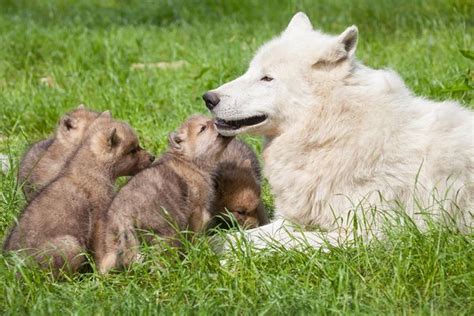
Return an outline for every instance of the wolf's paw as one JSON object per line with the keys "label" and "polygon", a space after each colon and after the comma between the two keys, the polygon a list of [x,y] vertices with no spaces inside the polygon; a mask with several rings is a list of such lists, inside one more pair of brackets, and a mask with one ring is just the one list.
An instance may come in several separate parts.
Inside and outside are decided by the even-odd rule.
{"label": "wolf's paw", "polygon": [[288,223],[290,222],[280,219],[270,224],[258,227],[254,229],[236,232],[224,235],[215,235],[211,241],[211,245],[215,252],[219,253],[223,253],[235,250],[239,250],[243,251],[252,249],[253,250],[260,250],[270,248],[277,248],[281,241],[285,239],[284,236],[295,229]]}
{"label": "wolf's paw", "polygon": [[278,244],[278,240],[276,240],[274,235],[264,232],[253,233],[249,232],[237,232],[224,235],[217,235],[211,240],[211,244],[212,248],[216,253],[221,254],[237,251],[245,252],[251,250],[260,250],[270,248],[272,244]]}

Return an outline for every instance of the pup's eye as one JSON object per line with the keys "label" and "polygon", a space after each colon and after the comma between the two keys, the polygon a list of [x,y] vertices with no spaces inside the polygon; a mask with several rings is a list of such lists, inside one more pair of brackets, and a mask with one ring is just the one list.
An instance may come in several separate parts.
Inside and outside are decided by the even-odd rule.
{"label": "pup's eye", "polygon": [[136,154],[138,152],[139,148],[137,147],[136,147],[129,152],[131,154]]}
{"label": "pup's eye", "polygon": [[246,215],[246,212],[244,210],[238,209],[240,210],[235,210],[234,212],[240,215]]}
{"label": "pup's eye", "polygon": [[259,80],[263,81],[267,81],[268,82],[273,80],[273,78],[268,76],[264,76]]}
{"label": "pup's eye", "polygon": [[207,129],[207,125],[203,125],[200,130],[199,133],[199,134],[203,132]]}

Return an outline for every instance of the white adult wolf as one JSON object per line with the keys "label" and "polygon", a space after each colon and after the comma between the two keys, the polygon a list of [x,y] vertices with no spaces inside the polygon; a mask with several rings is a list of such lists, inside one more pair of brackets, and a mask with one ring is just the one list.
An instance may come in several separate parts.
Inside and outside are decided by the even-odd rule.
{"label": "white adult wolf", "polygon": [[[308,17],[303,13],[297,13],[282,34],[261,47],[251,62],[247,72],[238,78],[206,93],[203,97],[207,106],[217,117],[216,125],[220,133],[228,136],[244,133],[266,136],[267,142],[264,152],[264,172],[271,185],[275,198],[277,221],[248,232],[248,237],[258,247],[266,247],[268,239],[262,240],[261,236],[268,235],[288,247],[297,246],[303,237],[307,243],[318,246],[326,239],[339,241],[352,238],[352,216],[370,208],[373,212],[363,217],[376,226],[379,221],[378,214],[390,215],[396,209],[403,209],[416,224],[423,226],[426,212],[439,219],[454,219],[461,230],[469,230],[473,223],[474,191],[474,112],[462,108],[456,101],[434,102],[413,95],[396,73],[389,70],[375,70],[362,65],[355,57],[359,29],[352,25],[336,37],[314,30]],[[289,223],[320,226],[324,234],[296,232]]]}

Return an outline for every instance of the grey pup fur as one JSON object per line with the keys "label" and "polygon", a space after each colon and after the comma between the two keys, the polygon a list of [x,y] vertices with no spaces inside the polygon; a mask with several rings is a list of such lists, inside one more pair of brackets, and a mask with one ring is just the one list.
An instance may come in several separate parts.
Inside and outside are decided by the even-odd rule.
{"label": "grey pup fur", "polygon": [[123,175],[130,175],[150,165],[153,157],[141,149],[138,144],[138,139],[135,133],[127,124],[115,121],[111,119],[110,113],[104,112],[96,119],[87,132],[84,140],[77,151],[57,177],[36,196],[22,212],[16,224],[11,231],[4,244],[4,251],[10,251],[14,250],[33,259],[44,268],[51,267],[54,273],[61,271],[74,272],[78,271],[86,259],[85,254],[90,246],[90,237],[92,224],[96,217],[98,212],[107,208],[110,204],[114,195],[114,186],[116,178]]}
{"label": "grey pup fur", "polygon": [[[174,246],[179,246],[180,242],[176,238],[179,232],[185,230],[196,232],[205,229],[212,215],[211,210],[214,197],[214,174],[219,159],[230,140],[218,134],[211,119],[203,116],[192,116],[178,130],[169,135],[169,150],[152,166],[141,172],[129,181],[121,190],[114,199],[110,207],[96,223],[93,239],[94,256],[99,273],[107,273],[110,269],[125,267],[137,260],[138,254],[139,237],[145,238],[147,242],[157,244],[163,241]],[[150,232],[154,234],[140,234],[140,232]]]}

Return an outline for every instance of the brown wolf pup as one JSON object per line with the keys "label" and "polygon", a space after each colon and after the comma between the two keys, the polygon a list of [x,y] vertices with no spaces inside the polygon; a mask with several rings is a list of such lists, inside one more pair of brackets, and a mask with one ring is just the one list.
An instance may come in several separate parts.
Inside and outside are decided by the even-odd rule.
{"label": "brown wolf pup", "polygon": [[231,139],[217,134],[213,121],[205,116],[192,116],[177,131],[169,135],[169,150],[151,167],[141,172],[129,181],[115,197],[109,209],[96,224],[93,237],[94,256],[100,273],[105,273],[113,268],[124,267],[136,260],[138,241],[137,231],[151,231],[160,237],[144,236],[150,243],[157,242],[161,238],[175,246],[180,246],[175,238],[179,230],[187,230],[198,232],[204,229],[212,216],[211,208],[214,197],[214,183],[213,174],[220,156]]}
{"label": "brown wolf pup", "polygon": [[24,155],[20,163],[18,175],[18,183],[22,185],[22,188],[27,201],[31,201],[37,193],[54,179],[60,172],[66,163],[78,147],[83,138],[84,133],[92,122],[98,117],[99,113],[85,109],[81,104],[78,108],[64,115],[60,120],[54,136],[34,144],[29,149]]}
{"label": "brown wolf pup", "polygon": [[213,215],[222,215],[224,219],[226,211],[231,212],[239,224],[246,228],[254,228],[268,223],[268,217],[260,197],[261,193],[261,173],[259,163],[255,153],[243,142],[235,139],[231,141],[222,155],[216,174],[216,185],[217,187]]}
{"label": "brown wolf pup", "polygon": [[131,175],[150,165],[154,157],[140,148],[136,134],[127,124],[112,120],[109,112],[104,112],[91,124],[84,137],[84,141],[57,178],[44,188],[30,203],[24,210],[6,240],[4,247],[5,251],[18,250],[22,253],[32,256],[42,267],[51,267],[55,273],[64,270],[70,272],[77,271],[85,260],[84,253],[89,249],[90,229],[96,213],[108,207],[114,195],[114,184],[117,177],[127,175]]}

